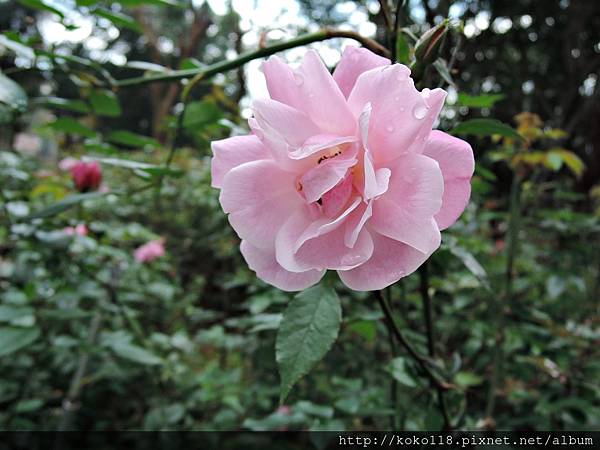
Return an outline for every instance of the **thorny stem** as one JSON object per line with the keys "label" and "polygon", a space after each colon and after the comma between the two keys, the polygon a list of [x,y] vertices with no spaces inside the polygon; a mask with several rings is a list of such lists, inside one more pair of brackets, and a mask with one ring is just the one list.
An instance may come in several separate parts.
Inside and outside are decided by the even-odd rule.
{"label": "thorny stem", "polygon": [[[390,392],[392,401],[392,405],[394,413],[390,417],[390,423],[393,429],[398,429],[397,417],[398,405],[398,383],[396,379],[392,377],[390,388]],[[389,343],[392,355],[395,358],[397,355],[397,348],[392,328],[387,321],[385,326],[387,327]],[[391,293],[391,286],[385,289],[386,296],[385,300],[392,310]]]}
{"label": "thorny stem", "polygon": [[[428,350],[429,358],[435,358],[435,339],[432,314],[431,301],[429,293],[429,279],[428,264],[426,261],[419,270],[420,280],[420,291],[423,303],[423,309],[426,327]],[[452,430],[452,425],[448,413],[445,401],[443,390],[436,386],[437,396],[441,412],[443,417],[446,430]]]}
{"label": "thorny stem", "polygon": [[115,82],[115,87],[121,87],[144,84],[154,82],[162,82],[179,80],[187,78],[192,78],[200,75],[203,78],[208,78],[216,74],[240,67],[246,63],[253,60],[271,55],[281,51],[305,45],[316,42],[337,38],[349,38],[355,40],[373,52],[389,57],[391,52],[375,41],[371,39],[364,37],[353,31],[330,29],[332,28],[325,28],[316,32],[305,34],[291,40],[280,42],[245,53],[234,59],[222,61],[208,66],[194,69],[183,70],[179,70],[147,76],[137,77],[120,80]]}
{"label": "thorny stem", "polygon": [[434,374],[429,366],[427,358],[419,354],[409,343],[401,332],[394,319],[391,311],[384,299],[381,291],[377,290],[373,292],[384,314],[385,318],[397,341],[407,352],[411,358],[417,362],[422,371],[430,380],[435,387],[444,390],[450,389],[453,386],[443,380],[441,380]]}
{"label": "thorny stem", "polygon": [[507,258],[505,278],[504,298],[497,300],[497,309],[495,313],[496,321],[496,333],[493,360],[492,372],[486,407],[485,412],[485,416],[488,422],[493,426],[493,418],[496,402],[496,392],[500,380],[504,357],[502,348],[505,332],[505,314],[503,309],[504,305],[510,305],[512,298],[512,287],[514,275],[514,263],[517,251],[517,242],[519,230],[520,202],[520,188],[521,178],[516,167],[513,177],[510,194],[507,253]]}

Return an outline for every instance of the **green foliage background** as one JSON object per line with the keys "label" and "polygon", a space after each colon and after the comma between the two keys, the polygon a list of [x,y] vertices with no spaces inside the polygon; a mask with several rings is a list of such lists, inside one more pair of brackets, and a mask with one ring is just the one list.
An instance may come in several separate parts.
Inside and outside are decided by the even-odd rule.
{"label": "green foliage background", "polygon": [[[239,108],[247,91],[242,67],[196,85],[177,131],[182,85],[177,81],[110,90],[109,81],[211,64],[244,50],[239,15],[233,10],[218,16],[208,6],[167,0],[75,1],[68,11],[46,0],[0,1],[0,351],[0,427],[4,429],[149,429],[352,430],[375,429],[437,430],[445,426],[436,394],[416,362],[391,341],[375,297],[350,291],[332,276],[325,284],[337,292],[343,313],[338,338],[327,353],[329,342],[316,339],[315,350],[305,358],[312,371],[283,368],[285,379],[299,380],[281,406],[275,340],[284,313],[302,320],[311,308],[309,291],[295,311],[286,310],[293,297],[258,281],[239,255],[239,241],[218,205],[218,192],[210,187],[210,141],[247,130]],[[600,138],[598,134],[600,49],[600,10],[596,2],[494,2],[473,0],[458,2],[458,14],[435,66],[424,72],[422,86],[452,85],[453,93],[439,126],[467,138],[474,148],[477,162],[471,202],[460,221],[444,234],[443,246],[428,262],[428,278],[416,273],[385,291],[404,336],[421,355],[428,352],[422,295],[431,297],[435,338],[433,370],[450,385],[444,397],[453,427],[461,429],[598,429],[600,425],[600,211]],[[80,44],[47,45],[38,31],[43,20],[78,27],[71,10],[83,12],[94,20],[94,34],[129,62],[116,67]],[[408,58],[416,36],[451,13],[451,2],[410,2],[399,10],[403,28],[397,54]],[[108,192],[76,194],[68,173],[58,170],[57,161],[67,156],[99,158]],[[285,33],[301,33],[312,24],[340,26],[350,20],[329,1],[299,1],[307,25],[290,27]],[[133,249],[159,236],[166,239],[167,255],[147,265],[134,261]],[[375,2],[354,5],[378,25],[376,39],[388,46],[384,22]],[[490,26],[464,36],[462,25],[477,23],[477,17],[486,17]],[[91,232],[86,236],[67,236],[62,229],[85,222]],[[495,25],[508,18],[513,26],[501,33]],[[288,328],[280,339],[294,346]],[[525,110],[542,117],[519,116]]]}

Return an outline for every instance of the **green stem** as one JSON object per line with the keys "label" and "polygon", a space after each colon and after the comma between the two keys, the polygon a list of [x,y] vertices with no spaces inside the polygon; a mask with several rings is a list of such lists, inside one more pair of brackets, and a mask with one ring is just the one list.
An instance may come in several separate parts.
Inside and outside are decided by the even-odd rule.
{"label": "green stem", "polygon": [[493,423],[493,418],[496,402],[496,392],[501,376],[504,357],[502,348],[505,332],[505,314],[504,309],[505,305],[510,306],[512,299],[512,291],[514,266],[517,250],[517,243],[519,230],[520,202],[520,187],[521,179],[516,168],[514,173],[511,185],[509,211],[509,215],[507,251],[507,261],[506,266],[504,296],[497,300],[495,315],[496,321],[496,333],[492,367],[492,372],[486,407],[485,412],[485,416],[488,422]]}
{"label": "green stem", "polygon": [[[420,291],[423,303],[423,309],[426,327],[428,353],[430,358],[435,358],[435,339],[432,314],[431,301],[429,293],[429,279],[428,264],[426,261],[419,270],[420,280]],[[447,409],[443,390],[436,386],[437,397],[439,405],[444,421],[444,430],[452,430],[452,424]]]}
{"label": "green stem", "polygon": [[154,82],[161,82],[172,81],[195,77],[201,74],[202,78],[207,78],[219,73],[240,67],[250,61],[271,55],[278,52],[316,42],[337,38],[348,38],[353,39],[360,43],[365,47],[374,52],[389,57],[390,53],[388,50],[375,41],[364,37],[354,31],[338,30],[325,28],[316,32],[305,34],[291,40],[277,43],[261,48],[257,50],[245,53],[234,59],[222,61],[209,66],[193,69],[175,71],[147,76],[137,77],[120,80],[114,83],[115,86],[121,87],[144,84]]}
{"label": "green stem", "polygon": [[4,192],[0,187],[0,199],[2,202],[2,208],[5,216],[9,231],[9,233],[13,223],[13,222],[7,205],[8,201],[7,197],[5,196]]}
{"label": "green stem", "polygon": [[381,291],[377,290],[373,292],[384,314],[386,320],[394,336],[399,343],[407,352],[412,359],[418,364],[422,371],[430,380],[435,387],[444,390],[450,389],[452,386],[445,381],[439,379],[432,371],[426,358],[418,353],[409,343],[404,336],[397,325],[390,309],[383,297]]}
{"label": "green stem", "polygon": [[[69,429],[75,405],[80,394],[82,386],[82,380],[86,372],[89,360],[89,350],[83,350],[79,356],[77,368],[72,377],[67,394],[62,404],[63,412],[57,431],[65,431]],[[87,339],[87,344],[92,346],[96,341],[101,322],[101,316],[100,312],[96,312],[91,321]]]}
{"label": "green stem", "polygon": [[[390,422],[392,429],[398,429],[399,423],[397,415],[398,407],[398,381],[393,377],[391,378],[390,393],[392,401],[392,407],[394,414],[390,416]],[[388,337],[391,353],[393,358],[397,357],[398,353],[396,343],[394,339],[394,333],[392,328],[386,320],[386,325],[388,333]],[[387,293],[385,300],[389,307],[392,311],[391,292],[391,286],[385,289],[386,295]]]}

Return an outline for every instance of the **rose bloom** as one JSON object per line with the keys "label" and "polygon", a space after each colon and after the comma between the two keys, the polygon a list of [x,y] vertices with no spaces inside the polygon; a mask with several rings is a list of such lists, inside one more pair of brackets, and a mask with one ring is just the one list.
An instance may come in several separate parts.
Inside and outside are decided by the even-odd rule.
{"label": "rose bloom", "polygon": [[97,161],[88,162],[78,161],[70,167],[70,169],[73,181],[77,189],[82,192],[92,191],[98,189],[102,180],[102,174],[100,166]]}
{"label": "rose bloom", "polygon": [[134,257],[136,261],[142,263],[151,262],[158,258],[162,257],[165,253],[164,238],[161,239],[150,241],[143,245],[137,248],[134,252]]}
{"label": "rose bloom", "polygon": [[255,100],[249,125],[253,133],[213,142],[212,185],[220,190],[220,203],[241,240],[241,251],[249,266],[264,281],[284,290],[302,290],[318,282],[327,270],[336,270],[344,283],[352,289],[363,291],[382,289],[415,271],[440,245],[440,232],[455,222],[468,203],[474,160],[471,147],[464,141],[432,128],[447,95],[442,89],[416,89],[408,68],[363,49],[348,46],[332,76],[314,51],[308,51],[299,67],[293,70],[277,57],[271,57],[262,65],[271,99]]}

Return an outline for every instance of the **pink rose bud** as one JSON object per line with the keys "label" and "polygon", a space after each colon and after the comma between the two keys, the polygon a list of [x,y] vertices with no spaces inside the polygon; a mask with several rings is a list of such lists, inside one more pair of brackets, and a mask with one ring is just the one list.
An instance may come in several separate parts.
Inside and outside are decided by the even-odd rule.
{"label": "pink rose bud", "polygon": [[99,187],[102,180],[102,175],[99,163],[95,161],[87,162],[79,161],[70,168],[73,181],[77,189],[81,192],[95,191]]}
{"label": "pink rose bud", "polygon": [[134,253],[134,257],[137,262],[144,263],[151,262],[158,258],[162,257],[165,253],[164,238],[162,238],[157,240],[151,241],[137,248]]}
{"label": "pink rose bud", "polygon": [[332,76],[315,51],[308,51],[299,67],[291,68],[275,55],[262,64],[270,98],[254,101],[254,117],[248,119],[252,134],[212,142],[213,158],[211,164],[212,186],[221,190],[219,201],[232,226],[241,239],[241,252],[249,266],[264,281],[284,290],[297,291],[318,283],[327,270],[335,270],[349,288],[361,291],[383,289],[415,271],[441,244],[441,231],[453,225],[469,202],[474,164],[473,152],[468,142],[432,128],[443,106],[446,94],[441,88],[416,90],[409,67],[396,64],[365,49],[347,47]]}

